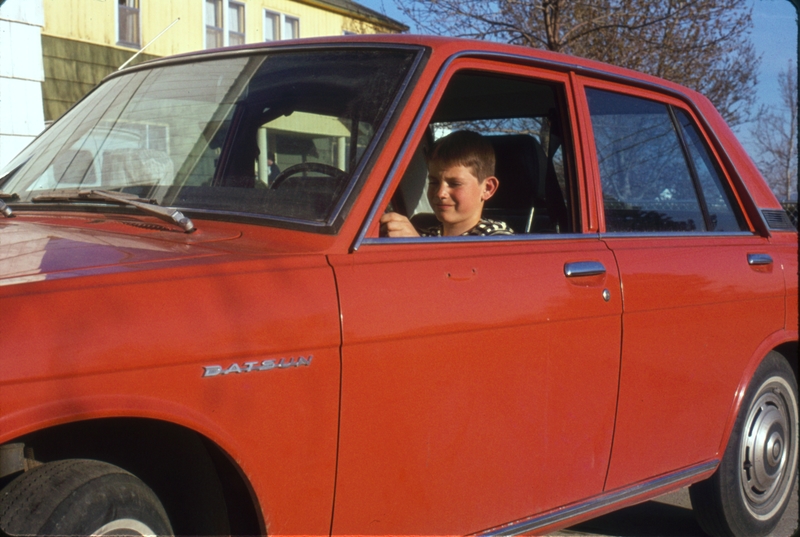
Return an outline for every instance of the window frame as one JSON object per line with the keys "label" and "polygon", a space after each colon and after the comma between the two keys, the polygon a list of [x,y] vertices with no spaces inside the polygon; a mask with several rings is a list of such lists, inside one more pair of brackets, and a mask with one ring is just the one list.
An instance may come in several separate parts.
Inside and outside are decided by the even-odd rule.
{"label": "window frame", "polygon": [[[591,173],[586,179],[587,183],[591,183],[597,194],[594,198],[599,219],[600,236],[617,237],[678,237],[682,236],[699,237],[707,237],[711,235],[751,235],[756,234],[749,213],[740,192],[733,181],[732,173],[721,156],[713,138],[709,136],[707,126],[704,121],[700,121],[693,105],[672,95],[642,88],[648,84],[631,79],[629,85],[576,75],[575,98],[579,104],[587,157],[586,170]],[[669,231],[607,231],[602,187],[594,131],[586,93],[587,89],[592,89],[614,93],[624,96],[652,101],[666,107],[678,139],[682,155],[686,162],[701,211],[706,229],[698,231],[677,232]],[[701,185],[680,124],[676,117],[675,110],[679,110],[688,116],[697,129],[710,157],[716,165],[721,180],[730,194],[729,199],[734,211],[738,210],[747,229],[739,231],[708,231],[709,213],[704,192]]]}
{"label": "window frame", "polygon": [[[356,251],[363,245],[431,244],[485,242],[507,242],[576,239],[595,240],[597,236],[593,222],[597,222],[594,205],[588,202],[587,190],[582,178],[585,174],[582,169],[583,155],[580,145],[579,127],[571,75],[567,71],[517,63],[505,63],[502,57],[499,62],[491,53],[482,58],[479,54],[474,57],[453,57],[445,64],[428,91],[425,101],[418,111],[393,164],[373,204],[364,225],[355,240],[352,250]],[[379,236],[380,216],[399,185],[416,149],[422,141],[445,91],[456,74],[463,71],[475,71],[498,77],[528,79],[534,82],[561,86],[561,95],[557,96],[562,122],[565,175],[572,185],[567,194],[573,198],[568,200],[575,229],[568,233],[519,233],[512,235],[442,237],[387,238]]]}

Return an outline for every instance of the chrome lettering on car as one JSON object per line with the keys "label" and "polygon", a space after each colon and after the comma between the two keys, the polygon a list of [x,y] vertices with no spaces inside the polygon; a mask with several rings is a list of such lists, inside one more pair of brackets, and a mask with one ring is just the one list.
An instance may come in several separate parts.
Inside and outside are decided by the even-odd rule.
{"label": "chrome lettering on car", "polygon": [[288,358],[272,359],[261,361],[248,361],[241,364],[235,363],[226,368],[219,365],[204,366],[204,371],[202,377],[211,377],[236,373],[247,373],[257,371],[266,371],[274,369],[285,369],[302,366],[309,366],[314,356],[310,355],[306,357],[301,356]]}

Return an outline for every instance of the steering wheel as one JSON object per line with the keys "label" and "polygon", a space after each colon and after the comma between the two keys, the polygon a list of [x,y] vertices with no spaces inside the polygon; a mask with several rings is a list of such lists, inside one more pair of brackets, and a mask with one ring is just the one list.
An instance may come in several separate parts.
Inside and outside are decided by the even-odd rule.
{"label": "steering wheel", "polygon": [[270,188],[276,189],[288,178],[299,173],[308,172],[314,172],[323,174],[337,180],[343,178],[347,173],[333,166],[322,163],[312,162],[304,162],[289,167],[278,174],[270,184]]}

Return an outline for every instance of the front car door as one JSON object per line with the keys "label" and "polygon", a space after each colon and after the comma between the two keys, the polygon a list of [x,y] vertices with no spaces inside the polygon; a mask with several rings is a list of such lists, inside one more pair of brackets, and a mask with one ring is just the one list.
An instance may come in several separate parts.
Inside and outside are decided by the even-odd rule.
{"label": "front car door", "polygon": [[343,331],[340,447],[333,534],[413,534],[468,533],[507,523],[601,493],[611,448],[619,369],[621,296],[614,256],[590,229],[584,188],[580,187],[579,150],[573,142],[574,125],[567,75],[467,59],[454,62],[433,91],[433,104],[420,113],[408,145],[419,150],[400,155],[399,174],[390,177],[393,209],[424,213],[425,164],[420,156],[431,139],[458,128],[475,129],[493,140],[500,186],[492,216],[509,222],[517,232],[514,236],[393,239],[378,237],[377,220],[388,201],[388,196],[370,224],[366,239],[349,255],[330,256],[340,294]]}

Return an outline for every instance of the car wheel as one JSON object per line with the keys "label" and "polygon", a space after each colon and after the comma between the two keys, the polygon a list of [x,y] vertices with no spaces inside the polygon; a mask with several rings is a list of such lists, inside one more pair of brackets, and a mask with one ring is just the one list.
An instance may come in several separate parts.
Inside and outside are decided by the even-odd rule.
{"label": "car wheel", "polygon": [[759,366],[748,387],[724,455],[717,471],[708,480],[690,486],[690,498],[700,526],[708,533],[715,536],[766,536],[778,523],[787,506],[797,474],[798,448],[798,387],[793,371],[781,355],[771,351]]}
{"label": "car wheel", "polygon": [[10,535],[172,535],[172,529],[165,511],[154,492],[139,479],[117,466],[94,460],[70,459],[45,464],[22,474],[0,491],[0,528]]}

